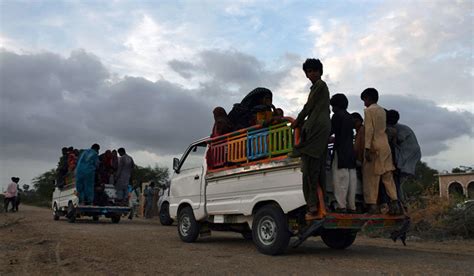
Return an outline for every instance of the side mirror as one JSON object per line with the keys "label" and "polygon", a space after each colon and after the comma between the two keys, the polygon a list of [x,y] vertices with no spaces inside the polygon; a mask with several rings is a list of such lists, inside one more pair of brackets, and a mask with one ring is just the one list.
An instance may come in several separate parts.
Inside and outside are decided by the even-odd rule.
{"label": "side mirror", "polygon": [[179,168],[179,159],[177,158],[173,158],[173,170],[177,173],[179,173],[178,166]]}

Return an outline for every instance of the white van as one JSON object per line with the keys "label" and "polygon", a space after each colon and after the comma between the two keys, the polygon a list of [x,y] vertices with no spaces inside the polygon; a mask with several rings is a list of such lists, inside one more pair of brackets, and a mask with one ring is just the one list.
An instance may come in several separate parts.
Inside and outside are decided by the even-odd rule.
{"label": "white van", "polygon": [[111,184],[105,184],[104,192],[108,201],[101,205],[103,206],[93,205],[80,205],[78,196],[74,182],[61,188],[57,187],[54,190],[52,200],[53,219],[58,221],[61,216],[65,216],[71,223],[75,222],[77,218],[88,216],[93,218],[94,221],[98,221],[100,216],[104,216],[107,218],[111,218],[112,223],[118,223],[120,220],[122,215],[130,213],[130,207],[126,206],[116,206],[116,192],[114,186]]}
{"label": "white van", "polygon": [[[206,138],[193,142],[186,150],[180,159],[174,157],[173,164],[174,173],[171,179],[169,202],[170,217],[178,221],[178,234],[183,242],[194,242],[200,235],[209,235],[211,230],[218,230],[240,232],[245,239],[252,239],[260,253],[273,255],[284,253],[287,249],[291,237],[296,237],[295,247],[311,235],[320,236],[328,247],[340,249],[346,248],[354,242],[357,232],[366,224],[378,227],[399,225],[404,221],[404,217],[391,217],[383,215],[351,214],[342,214],[328,213],[323,220],[305,222],[306,205],[302,190],[302,177],[300,159],[287,157],[294,144],[298,142],[298,135],[286,123],[266,128],[255,126],[212,139]],[[329,196],[325,202],[332,201]],[[323,202],[321,208],[326,209]]]}

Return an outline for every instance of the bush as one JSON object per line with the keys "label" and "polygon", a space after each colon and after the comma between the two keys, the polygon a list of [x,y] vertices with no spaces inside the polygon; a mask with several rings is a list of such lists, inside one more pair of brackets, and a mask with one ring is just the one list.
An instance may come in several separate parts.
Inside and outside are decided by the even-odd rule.
{"label": "bush", "polygon": [[439,194],[428,191],[421,197],[415,201],[408,203],[412,226],[410,232],[421,237],[433,239],[447,239],[460,237],[465,238],[474,238],[474,206],[472,205],[461,208],[457,208],[459,201],[454,199],[449,200],[440,198]]}

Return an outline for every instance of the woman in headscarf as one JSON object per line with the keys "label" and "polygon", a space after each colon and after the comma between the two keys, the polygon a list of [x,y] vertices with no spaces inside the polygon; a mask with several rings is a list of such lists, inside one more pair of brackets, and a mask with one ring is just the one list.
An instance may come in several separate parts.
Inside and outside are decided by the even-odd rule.
{"label": "woman in headscarf", "polygon": [[231,121],[230,121],[224,108],[220,107],[216,107],[213,111],[214,119],[215,120],[211,135],[211,138],[223,135],[232,131],[233,126]]}

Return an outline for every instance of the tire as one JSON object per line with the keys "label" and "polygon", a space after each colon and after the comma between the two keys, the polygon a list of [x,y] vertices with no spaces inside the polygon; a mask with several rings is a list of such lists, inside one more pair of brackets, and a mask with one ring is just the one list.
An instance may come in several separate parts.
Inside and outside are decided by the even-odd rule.
{"label": "tire", "polygon": [[111,218],[112,223],[119,223],[121,218],[121,216],[119,215],[112,215]]}
{"label": "tire", "polygon": [[67,214],[68,222],[70,223],[74,223],[76,220],[76,209],[71,202],[68,203]]}
{"label": "tire", "polygon": [[92,217],[93,221],[97,221],[95,222],[99,221],[99,216],[95,215]]}
{"label": "tire", "polygon": [[198,237],[200,230],[200,225],[195,219],[194,214],[192,209],[188,206],[183,208],[179,213],[178,220],[178,233],[181,240],[185,242],[190,243],[195,242]]}
{"label": "tire", "polygon": [[253,235],[252,231],[244,231],[246,232],[241,232],[242,237],[246,240],[253,240]]}
{"label": "tire", "polygon": [[326,245],[330,248],[335,249],[342,250],[347,248],[353,244],[356,238],[357,232],[346,229],[331,229],[333,230],[328,230],[324,231],[321,235],[321,238]]}
{"label": "tire", "polygon": [[161,224],[167,226],[171,225],[173,222],[173,221],[170,216],[169,211],[169,203],[163,203],[160,209],[159,215],[160,221]]}
{"label": "tire", "polygon": [[253,221],[252,228],[253,240],[258,250],[262,253],[268,255],[278,255],[284,253],[287,249],[290,238],[290,233],[288,229],[288,222],[286,216],[279,207],[272,205],[267,205],[257,211]]}
{"label": "tire", "polygon": [[53,220],[55,220],[55,221],[59,220],[60,217],[59,212],[57,206],[57,205],[55,202],[53,209]]}

